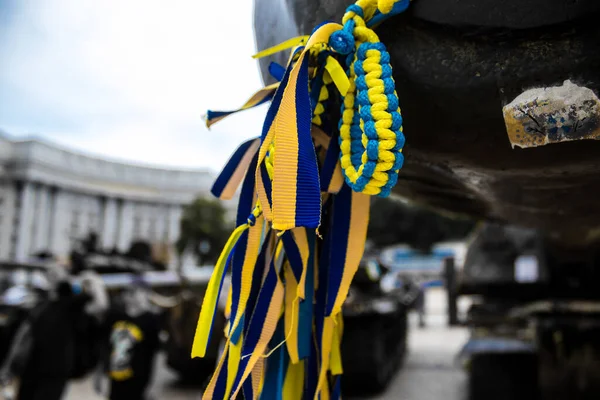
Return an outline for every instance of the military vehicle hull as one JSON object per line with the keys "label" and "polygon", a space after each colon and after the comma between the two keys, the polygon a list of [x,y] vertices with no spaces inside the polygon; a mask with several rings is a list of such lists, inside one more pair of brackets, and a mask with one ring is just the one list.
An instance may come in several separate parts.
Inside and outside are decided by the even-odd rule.
{"label": "military vehicle hull", "polygon": [[501,398],[554,400],[564,398],[593,399],[600,397],[600,339],[600,295],[596,289],[599,282],[595,257],[580,258],[582,252],[574,252],[571,258],[552,257],[553,247],[536,231],[490,224],[483,226],[468,250],[463,270],[458,279],[458,294],[464,296],[474,296],[475,301],[469,312],[466,323],[471,329],[471,338],[462,351],[469,361],[470,393],[472,400]]}
{"label": "military vehicle hull", "polygon": [[[600,141],[595,140],[600,133],[600,104],[597,97],[600,89],[600,28],[596,22],[600,11],[600,3],[593,0],[508,0],[499,2],[490,0],[415,0],[405,13],[391,18],[377,28],[378,35],[389,51],[402,112],[406,139],[405,160],[394,194],[440,209],[481,218],[500,219],[540,229],[552,240],[568,247],[582,247],[597,241],[600,212],[593,197],[586,194],[599,186]],[[316,25],[326,20],[339,21],[352,0],[255,0],[255,31],[257,46],[261,50],[298,34],[309,34]],[[287,54],[279,54],[260,60],[264,81],[273,82],[266,69],[271,60],[286,64]]]}

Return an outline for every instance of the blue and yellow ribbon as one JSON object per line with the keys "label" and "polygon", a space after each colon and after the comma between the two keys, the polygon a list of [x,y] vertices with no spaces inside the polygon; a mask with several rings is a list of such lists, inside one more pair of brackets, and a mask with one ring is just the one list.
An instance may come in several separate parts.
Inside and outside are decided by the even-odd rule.
{"label": "blue and yellow ribbon", "polygon": [[263,127],[262,142],[259,152],[259,164],[264,161],[272,144],[275,143],[276,149],[274,156],[274,174],[271,187],[271,202],[267,200],[268,195],[261,169],[257,169],[257,182],[259,182],[259,198],[263,204],[273,204],[269,211],[265,206],[265,216],[267,220],[272,221],[273,229],[284,231],[299,227],[316,228],[320,225],[321,200],[317,161],[311,134],[312,111],[309,93],[309,85],[308,66],[310,49],[328,41],[330,34],[341,28],[339,24],[329,23],[323,25],[312,34],[304,48],[296,49],[300,56],[295,63],[289,66],[273,99]]}
{"label": "blue and yellow ribbon", "polygon": [[256,218],[260,216],[260,210],[258,207],[249,218],[246,224],[242,225],[235,229],[225,246],[218,260],[208,285],[204,298],[193,344],[192,353],[192,357],[203,357],[206,353],[207,348],[219,297],[223,282],[224,277],[231,260],[233,254],[233,250],[238,240],[243,233],[255,224]]}
{"label": "blue and yellow ribbon", "polygon": [[364,250],[366,239],[369,217],[370,196],[354,192],[347,186],[343,186],[339,193],[333,197],[331,229],[337,233],[332,236],[329,257],[327,257],[329,274],[328,282],[329,286],[326,307],[326,315],[335,315],[341,312],[342,305],[346,298],[353,278],[359,266]]}
{"label": "blue and yellow ribbon", "polygon": [[230,200],[234,195],[239,186],[256,154],[260,144],[260,139],[256,138],[247,141],[240,145],[231,157],[215,181],[211,189],[211,193],[217,198],[224,200]]}
{"label": "blue and yellow ribbon", "polygon": [[253,108],[266,103],[271,100],[280,83],[278,82],[259,90],[242,106],[238,109],[229,111],[215,111],[209,110],[205,117],[207,127],[210,128],[214,124],[235,113]]}
{"label": "blue and yellow ribbon", "polygon": [[[290,49],[287,66],[270,63],[269,72],[278,82],[259,91],[238,110],[226,112],[208,112],[208,126],[236,112],[271,101],[260,136],[246,141],[231,156],[212,188],[212,194],[223,200],[231,199],[241,182],[236,228],[219,258],[205,294],[191,356],[202,356],[206,353],[224,275],[231,268],[231,285],[226,311],[225,347],[214,374],[203,395],[203,399],[234,399],[242,392],[246,399],[261,400],[340,399],[343,362],[341,348],[343,329],[342,308],[363,254],[367,231],[371,195],[388,196],[396,182],[404,160],[402,150],[404,143],[402,120],[388,53],[373,29],[386,19],[407,10],[410,0],[359,0],[348,8],[340,24],[326,22],[316,27],[310,35],[297,37],[256,54],[257,58]],[[342,101],[341,116],[337,127],[330,110],[339,97]]]}

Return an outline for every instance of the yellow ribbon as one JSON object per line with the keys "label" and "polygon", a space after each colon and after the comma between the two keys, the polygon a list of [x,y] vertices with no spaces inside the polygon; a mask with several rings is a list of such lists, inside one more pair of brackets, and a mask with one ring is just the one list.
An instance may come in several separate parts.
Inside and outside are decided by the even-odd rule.
{"label": "yellow ribbon", "polygon": [[325,68],[342,96],[346,96],[347,93],[350,87],[350,83],[349,79],[344,70],[337,60],[333,56],[328,56],[326,61]]}
{"label": "yellow ribbon", "polygon": [[292,38],[285,41],[279,44],[263,50],[256,54],[251,57],[257,59],[265,57],[282,51],[288,49],[298,46],[300,46],[306,43],[310,36],[306,35]]}

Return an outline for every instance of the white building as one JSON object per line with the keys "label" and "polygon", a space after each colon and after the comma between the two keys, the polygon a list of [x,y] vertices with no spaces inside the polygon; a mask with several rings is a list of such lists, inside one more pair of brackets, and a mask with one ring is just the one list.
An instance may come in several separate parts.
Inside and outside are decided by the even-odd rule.
{"label": "white building", "polygon": [[100,246],[106,249],[118,248],[121,252],[127,250],[133,240],[138,239],[172,244],[178,237],[182,206],[188,203],[198,195],[208,195],[215,175],[208,170],[181,170],[135,165],[107,160],[70,151],[37,139],[15,140],[0,132],[0,259],[11,259],[22,260],[39,251],[48,251],[60,257],[68,255],[74,239],[80,239],[92,231],[98,234]]}

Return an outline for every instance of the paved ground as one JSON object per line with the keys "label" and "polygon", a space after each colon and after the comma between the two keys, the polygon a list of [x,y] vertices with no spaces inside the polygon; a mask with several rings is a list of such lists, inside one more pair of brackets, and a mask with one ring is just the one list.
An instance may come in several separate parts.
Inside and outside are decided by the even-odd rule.
{"label": "paved ground", "polygon": [[412,328],[410,342],[410,351],[404,366],[398,373],[386,392],[379,396],[372,398],[383,400],[399,399],[404,400],[465,400],[465,394],[466,374],[456,365],[455,356],[466,340],[467,335],[464,329],[446,329],[444,318],[428,318],[428,326],[424,329]]}
{"label": "paved ground", "polygon": [[[443,292],[436,291],[431,293],[427,300],[428,315],[426,328],[420,329],[416,328],[415,319],[412,317],[412,327],[409,339],[410,348],[408,357],[403,368],[396,376],[386,392],[371,399],[384,400],[465,400],[465,385],[466,381],[464,372],[455,365],[454,359],[456,354],[467,338],[467,333],[463,328],[447,329],[444,314],[444,301]],[[201,395],[198,388],[183,387],[177,384],[176,377],[165,368],[161,357],[157,361],[157,367],[152,392],[155,400],[199,400]],[[91,381],[87,380],[75,383],[71,386],[66,400],[103,400],[93,393]]]}

